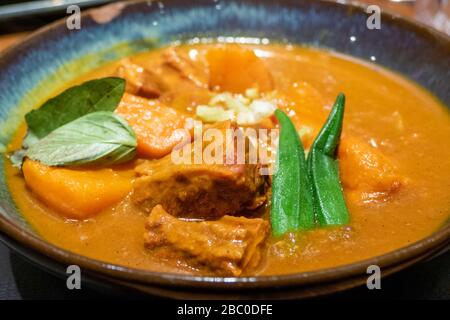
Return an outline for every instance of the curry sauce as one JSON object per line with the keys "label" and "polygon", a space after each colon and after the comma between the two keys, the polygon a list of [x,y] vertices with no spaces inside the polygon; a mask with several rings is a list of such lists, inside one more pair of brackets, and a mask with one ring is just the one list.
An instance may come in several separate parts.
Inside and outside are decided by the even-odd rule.
{"label": "curry sauce", "polygon": [[[344,121],[343,142],[338,155],[342,157],[341,174],[346,201],[350,214],[350,224],[342,227],[325,228],[285,235],[281,238],[269,237],[263,261],[258,267],[243,274],[269,275],[294,273],[338,266],[377,256],[408,245],[430,235],[445,223],[449,216],[450,149],[446,148],[450,134],[450,116],[448,110],[424,89],[394,73],[372,64],[331,52],[289,45],[250,46],[272,75],[269,81],[265,73],[256,75],[264,78],[264,86],[273,86],[280,94],[279,102],[300,130],[305,123],[323,123],[338,92],[345,92],[348,100]],[[98,214],[82,221],[63,218],[60,213],[46,206],[28,187],[19,171],[7,162],[6,175],[13,198],[25,218],[44,239],[60,247],[86,256],[120,265],[162,272],[196,273],[196,270],[166,264],[153,256],[142,246],[147,214],[133,205],[130,195]],[[195,116],[195,106],[208,98],[181,85],[179,91],[171,100],[170,107],[185,117]],[[88,80],[113,75],[123,62],[118,61],[104,66],[65,85],[61,90]],[[151,70],[154,62],[160,60],[165,48],[138,54],[130,58],[135,63]],[[201,55],[217,44],[181,45],[176,49],[192,58]],[[349,159],[348,153],[366,157],[368,149],[377,153],[369,161],[368,171],[356,178],[360,159]],[[10,146],[10,150],[19,149],[25,132],[24,124],[18,131]],[[118,167],[121,177],[133,177],[136,162]],[[370,171],[372,163],[382,163],[384,177],[378,182],[378,171]],[[314,130],[301,137],[307,149],[315,134]],[[266,203],[261,216],[268,219],[270,205]],[[51,192],[50,186],[41,185],[43,192]],[[371,185],[370,193],[361,190]],[[162,88],[150,88],[152,93]],[[127,193],[126,189],[117,194]]]}

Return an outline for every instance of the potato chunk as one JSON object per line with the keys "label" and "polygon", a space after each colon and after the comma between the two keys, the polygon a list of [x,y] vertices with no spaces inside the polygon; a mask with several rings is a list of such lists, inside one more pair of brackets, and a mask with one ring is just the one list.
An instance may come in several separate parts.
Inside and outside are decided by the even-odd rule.
{"label": "potato chunk", "polygon": [[341,180],[344,187],[353,201],[366,203],[375,201],[379,202],[385,201],[407,183],[407,179],[401,175],[395,165],[379,150],[355,137],[345,136],[342,140],[338,153],[341,175]]}
{"label": "potato chunk", "polygon": [[131,170],[122,169],[116,170],[110,168],[94,169],[72,169],[46,166],[36,161],[26,160],[23,166],[23,172],[26,184],[45,204],[67,218],[81,220],[89,218],[120,201],[131,191],[133,174]]}
{"label": "potato chunk", "polygon": [[244,48],[237,45],[230,45],[232,46],[216,47],[208,50],[206,57],[209,64],[210,88],[221,91],[227,91],[235,93],[244,93],[246,89],[257,86],[261,92],[273,90],[273,83],[272,78],[263,61],[257,57],[253,50]]}

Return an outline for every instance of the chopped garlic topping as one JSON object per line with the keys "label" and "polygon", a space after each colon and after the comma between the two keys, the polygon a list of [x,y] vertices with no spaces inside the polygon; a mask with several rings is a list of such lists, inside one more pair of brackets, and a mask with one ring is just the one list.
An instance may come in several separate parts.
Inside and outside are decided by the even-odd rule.
{"label": "chopped garlic topping", "polygon": [[196,114],[199,118],[206,122],[210,122],[230,120],[236,121],[238,125],[252,125],[258,123],[263,119],[270,116],[275,112],[277,105],[273,99],[267,99],[268,96],[262,96],[257,88],[251,88],[246,90],[245,95],[226,92],[215,95],[209,102],[208,105],[201,105],[197,107]]}
{"label": "chopped garlic topping", "polygon": [[232,110],[226,110],[222,107],[212,107],[204,105],[199,105],[196,110],[196,113],[199,118],[206,122],[212,122],[230,120],[234,120],[235,116]]}
{"label": "chopped garlic topping", "polygon": [[245,91],[245,96],[248,98],[253,99],[257,99],[259,96],[259,90],[256,88],[250,88]]}
{"label": "chopped garlic topping", "polygon": [[271,115],[275,112],[276,108],[276,104],[275,104],[271,101],[262,100],[258,99],[258,100],[251,101],[253,102],[249,105],[249,109],[254,113],[257,118],[261,119],[267,117]]}

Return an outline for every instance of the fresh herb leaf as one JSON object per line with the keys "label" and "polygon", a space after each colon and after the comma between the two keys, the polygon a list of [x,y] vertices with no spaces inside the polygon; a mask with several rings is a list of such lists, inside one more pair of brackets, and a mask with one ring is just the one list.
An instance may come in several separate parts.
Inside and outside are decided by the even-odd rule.
{"label": "fresh herb leaf", "polygon": [[24,142],[24,147],[27,148],[46,136],[54,130],[78,118],[90,113],[98,111],[114,111],[119,103],[124,92],[125,88],[125,80],[120,78],[111,77],[88,81],[78,86],[71,87],[60,94],[44,103],[41,107],[28,113],[25,117],[28,128],[28,132]]}
{"label": "fresh herb leaf", "polygon": [[125,80],[121,78],[111,77],[88,81],[78,86],[72,87],[44,103],[41,107],[26,114],[25,118],[28,128],[27,134],[24,139],[21,149],[16,151],[10,155],[10,159],[14,166],[21,169],[26,150],[53,131],[62,126],[87,114],[99,111],[114,111],[117,107],[123,95],[125,88]]}
{"label": "fresh herb leaf", "polygon": [[131,160],[134,156],[136,151],[137,142],[135,133],[125,120],[111,112],[100,111],[88,114],[58,128],[39,141],[28,149],[25,156],[28,158],[39,161],[46,165],[53,166],[69,166],[93,165],[98,164],[107,165],[121,163]]}

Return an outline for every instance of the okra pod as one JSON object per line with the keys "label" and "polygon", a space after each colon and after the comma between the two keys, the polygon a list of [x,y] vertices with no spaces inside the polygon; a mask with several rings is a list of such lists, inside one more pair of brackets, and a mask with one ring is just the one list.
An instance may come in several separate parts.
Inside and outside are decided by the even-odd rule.
{"label": "okra pod", "polygon": [[288,116],[282,110],[276,110],[275,115],[279,122],[281,128],[280,132],[275,172],[272,183],[272,198],[271,219],[272,231],[275,236],[279,236],[289,231],[296,231],[300,229],[311,229],[314,225],[314,214],[312,204],[311,188],[308,177],[307,167],[304,150],[303,146],[296,129]]}
{"label": "okra pod", "polygon": [[349,223],[349,214],[346,206],[340,181],[338,163],[336,159],[336,150],[339,143],[343,121],[345,105],[345,95],[339,94],[327,120],[315,140],[309,152],[307,161],[309,178],[312,187],[313,205],[317,221],[322,226],[341,225]]}

